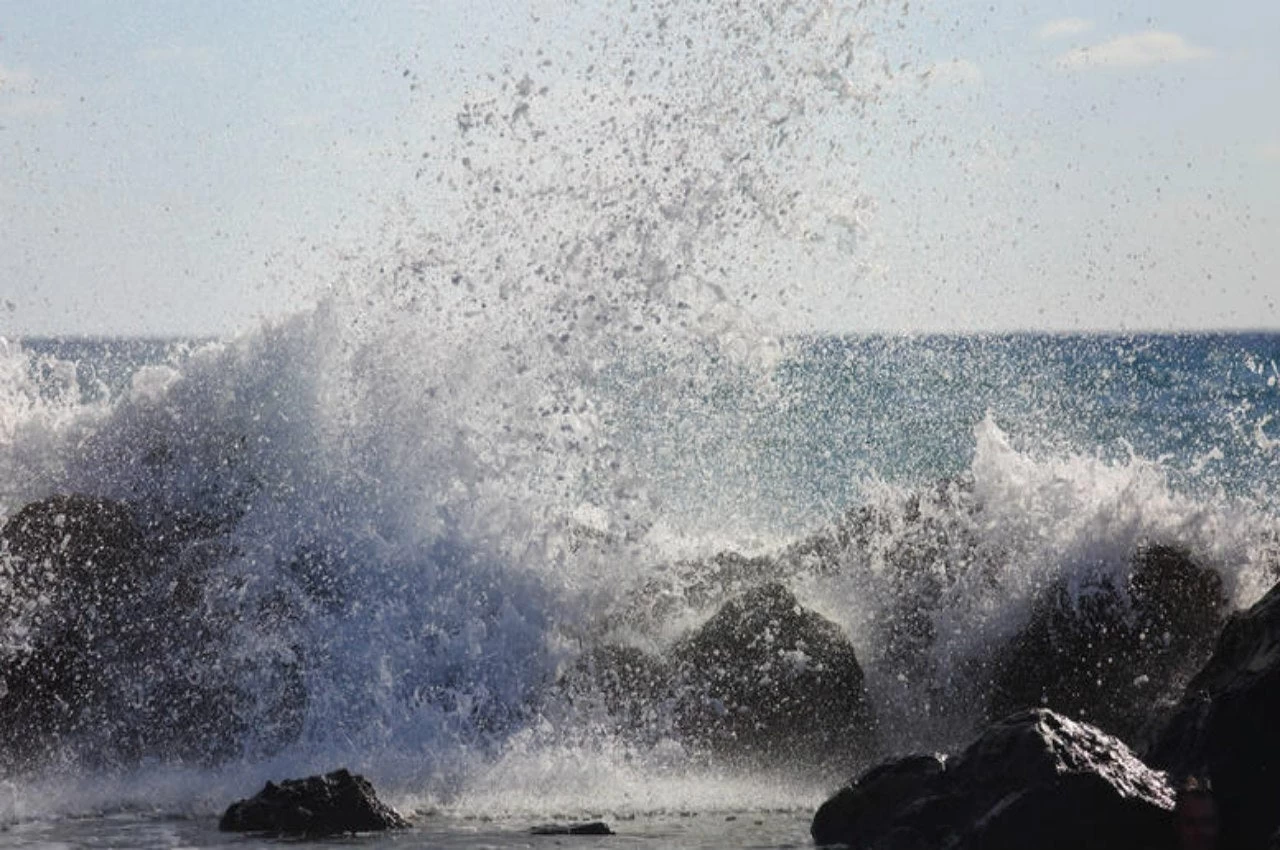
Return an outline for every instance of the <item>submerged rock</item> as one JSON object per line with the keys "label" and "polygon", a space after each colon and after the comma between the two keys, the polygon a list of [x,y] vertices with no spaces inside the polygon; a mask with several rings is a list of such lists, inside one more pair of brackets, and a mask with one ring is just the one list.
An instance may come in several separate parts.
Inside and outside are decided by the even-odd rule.
{"label": "submerged rock", "polygon": [[341,769],[322,776],[313,776],[297,780],[285,780],[278,784],[270,782],[254,797],[234,803],[226,810],[219,823],[219,830],[231,832],[259,832],[277,835],[313,837],[408,828],[408,821],[378,799],[372,785],[362,777]]}
{"label": "submerged rock", "polygon": [[685,738],[722,754],[775,764],[801,766],[856,761],[868,755],[874,743],[874,722],[864,688],[863,673],[851,644],[837,625],[800,605],[793,594],[779,583],[768,583],[729,601],[704,625],[677,643],[670,654],[676,689],[676,723]]}
{"label": "submerged rock", "polygon": [[607,824],[601,821],[583,823],[563,824],[550,823],[537,826],[530,828],[530,834],[542,836],[558,836],[562,835],[581,836],[607,836],[616,834]]}
{"label": "submerged rock", "polygon": [[1179,705],[1147,753],[1148,761],[1177,775],[1210,779],[1220,813],[1222,848],[1263,848],[1280,827],[1280,807],[1277,796],[1280,778],[1280,585],[1276,585],[1257,604],[1229,619],[1207,664],[1190,682]]}
{"label": "submerged rock", "polygon": [[999,717],[1020,709],[1042,706],[1082,719],[1130,742],[1137,741],[1155,706],[1172,704],[1190,675],[1207,658],[1227,608],[1219,574],[1193,560],[1184,550],[1154,545],[1136,553],[1125,583],[1101,575],[1074,589],[1061,582],[1045,593],[1034,606],[1029,624],[997,655],[989,703],[990,716]]}
{"label": "submerged rock", "polygon": [[810,831],[816,843],[891,850],[950,848],[958,850],[1016,850],[1022,848],[1074,850],[1083,847],[1128,850],[1165,848],[1171,840],[1173,792],[1163,775],[1144,765],[1123,743],[1094,728],[1040,708],[1018,714],[990,726],[962,755],[949,761],[935,756],[911,756],[876,767],[826,801],[816,814]]}

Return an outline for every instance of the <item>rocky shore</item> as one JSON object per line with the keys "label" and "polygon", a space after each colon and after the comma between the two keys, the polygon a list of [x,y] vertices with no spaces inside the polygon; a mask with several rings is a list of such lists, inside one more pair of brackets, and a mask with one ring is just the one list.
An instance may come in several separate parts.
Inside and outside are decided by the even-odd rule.
{"label": "rocky shore", "polygon": [[[1018,629],[938,686],[938,704],[970,700],[976,734],[952,755],[895,752],[868,685],[872,668],[882,681],[930,675],[937,635],[934,612],[956,585],[1007,567],[969,533],[981,509],[962,482],[948,482],[891,507],[855,508],[828,529],[765,559],[724,554],[667,571],[607,617],[628,628],[604,632],[546,684],[527,714],[574,713],[599,718],[613,734],[639,743],[676,738],[693,757],[739,767],[838,774],[852,765],[874,764],[824,803],[812,823],[815,842],[860,848],[1177,847],[1179,794],[1191,781],[1211,801],[1220,847],[1241,850],[1270,847],[1280,827],[1280,584],[1247,611],[1230,613],[1220,573],[1175,544],[1142,543],[1124,564],[1090,567],[1039,586]],[[216,524],[96,497],[68,495],[33,502],[11,516],[0,532],[1,622],[0,755],[10,774],[46,762],[115,766],[155,759],[204,764],[277,753],[300,736],[309,698],[304,685],[309,650],[298,625],[307,607],[341,605],[339,570],[323,556],[302,550],[281,553],[280,586],[256,586],[222,569],[230,554]],[[360,778],[341,772],[277,785],[228,812],[227,824],[263,831],[324,834],[397,824]],[[867,625],[881,651],[868,663],[840,626],[803,604],[792,588],[874,558],[894,595]],[[708,613],[655,650],[619,638],[664,620],[675,597]],[[327,821],[297,795],[344,801],[369,798],[370,819]],[[250,651],[236,645],[246,623],[259,639]]]}
{"label": "rocky shore", "polygon": [[[917,754],[887,760],[856,778],[820,806],[810,830],[816,843],[882,850],[1009,848],[1146,848],[1209,847],[1225,850],[1264,850],[1280,846],[1280,724],[1280,588],[1279,584],[1254,606],[1228,619],[1205,666],[1190,682],[1174,711],[1156,717],[1152,738],[1140,753],[1094,727],[1041,708],[1024,711],[992,724],[960,755]],[[1176,800],[1189,789],[1204,803],[1193,817],[1180,815]]]}

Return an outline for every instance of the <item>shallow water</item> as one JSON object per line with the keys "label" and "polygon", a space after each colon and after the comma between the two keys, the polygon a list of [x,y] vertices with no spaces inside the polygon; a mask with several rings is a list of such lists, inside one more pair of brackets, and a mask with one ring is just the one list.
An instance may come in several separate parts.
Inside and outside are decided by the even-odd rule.
{"label": "shallow water", "polygon": [[[414,816],[409,829],[392,833],[333,837],[305,843],[326,846],[353,846],[369,848],[456,848],[460,850],[532,850],[565,847],[599,850],[686,848],[696,850],[811,847],[808,831],[811,814],[806,811],[746,810],[627,816],[607,819],[615,836],[531,836],[529,822],[439,814]],[[61,848],[128,847],[140,850],[213,847],[274,848],[299,842],[220,832],[215,817],[172,818],[146,813],[133,812],[12,824],[0,832],[0,848]]]}

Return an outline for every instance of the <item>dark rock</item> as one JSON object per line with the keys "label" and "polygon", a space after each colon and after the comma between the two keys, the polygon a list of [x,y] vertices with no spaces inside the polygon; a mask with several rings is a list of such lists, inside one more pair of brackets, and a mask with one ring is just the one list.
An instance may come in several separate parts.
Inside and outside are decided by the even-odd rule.
{"label": "dark rock", "polygon": [[786,564],[778,559],[767,556],[748,557],[732,551],[724,551],[705,559],[675,562],[657,577],[648,581],[633,595],[616,615],[618,620],[634,629],[646,630],[654,628],[671,617],[689,610],[707,609],[764,582],[784,578],[788,571]]}
{"label": "dark rock", "polygon": [[[56,496],[26,505],[6,522],[0,534],[8,555],[0,560],[0,636],[21,635],[21,639],[2,643],[3,686],[0,690],[0,726],[9,745],[0,748],[11,761],[22,763],[37,759],[57,743],[84,728],[102,728],[109,724],[111,687],[101,671],[127,663],[155,639],[153,622],[130,615],[136,600],[146,596],[151,565],[142,533],[127,506],[107,500],[74,495]],[[123,749],[135,749],[138,741],[119,741]]]}
{"label": "dark rock", "polygon": [[874,740],[873,719],[864,689],[863,674],[851,644],[837,625],[802,607],[790,591],[776,582],[759,586],[726,603],[708,622],[675,645],[670,654],[675,681],[677,724],[685,738],[723,755],[782,765],[857,763],[871,751]]}
{"label": "dark rock", "polygon": [[1042,706],[1083,719],[1131,742],[1138,742],[1155,706],[1172,704],[1195,669],[1208,657],[1214,638],[1225,617],[1226,603],[1218,573],[1195,562],[1185,551],[1154,545],[1136,553],[1128,576],[1121,580],[1100,572],[1072,589],[1063,581],[1048,590],[1035,604],[1028,625],[997,654],[989,702],[990,717],[999,717],[1023,708]]}
{"label": "dark rock", "polygon": [[530,828],[530,834],[544,836],[570,835],[577,836],[607,836],[616,834],[607,824],[601,821],[567,824],[544,824]]}
{"label": "dark rock", "polygon": [[280,835],[313,837],[408,828],[405,819],[378,799],[371,784],[362,777],[341,769],[322,776],[314,776],[298,780],[286,780],[278,784],[270,782],[254,797],[234,803],[225,812],[219,823],[219,830],[231,832],[258,832]]}
{"label": "dark rock", "polygon": [[[298,654],[290,646],[281,617],[268,617],[268,609],[228,610],[229,605],[244,606],[243,587],[216,578],[229,553],[220,548],[189,545],[174,549],[137,518],[130,504],[74,495],[52,497],[24,506],[2,528],[4,548],[0,553],[0,762],[3,772],[28,769],[50,761],[98,766],[133,764],[145,756],[207,764],[244,754],[263,755],[299,734],[306,698]],[[242,639],[247,626],[272,637],[259,655],[228,651],[229,642]]]}
{"label": "dark rock", "polygon": [[815,843],[825,845],[841,843],[856,847],[875,841],[891,831],[899,811],[925,795],[931,784],[945,769],[945,758],[937,755],[914,755],[887,762],[875,767],[838,792],[818,809],[810,829]]}
{"label": "dark rock", "polygon": [[[6,522],[1,534],[7,543],[9,553],[33,570],[36,565],[47,563],[54,569],[46,572],[64,586],[69,585],[78,592],[110,592],[123,577],[144,570],[147,565],[139,557],[145,550],[144,537],[129,508],[121,503],[79,495],[52,497],[28,504]],[[40,576],[27,574],[26,579],[39,580]]]}
{"label": "dark rock", "polygon": [[614,644],[605,644],[588,651],[575,661],[559,682],[559,692],[567,696],[574,705],[587,708],[597,704],[612,725],[613,732],[649,740],[667,731],[666,714],[673,697],[671,670],[664,660],[634,647]]}
{"label": "dark rock", "polygon": [[123,638],[131,625],[127,618],[118,615],[122,606],[141,593],[147,577],[154,572],[145,539],[128,506],[108,500],[74,495],[56,496],[26,505],[7,521],[0,533],[7,550],[6,566],[10,581],[0,595],[0,615],[9,620],[21,616],[23,604],[36,599],[42,600],[41,623],[45,631],[58,630],[67,634],[92,631],[98,641]]}
{"label": "dark rock", "polygon": [[1145,766],[1122,742],[1088,726],[1042,709],[1020,713],[993,725],[959,757],[947,762],[932,756],[909,757],[877,767],[827,801],[815,816],[811,831],[816,843],[882,848],[954,848],[958,850],[998,850],[1033,847],[1048,850],[1087,847],[1132,850],[1163,848],[1170,842],[1173,793],[1163,775]]}
{"label": "dark rock", "polygon": [[1189,683],[1184,698],[1147,753],[1148,761],[1177,775],[1209,778],[1220,811],[1222,848],[1266,848],[1269,837],[1280,828],[1280,722],[1280,585],[1276,585],[1250,609],[1230,617],[1207,664]]}
{"label": "dark rock", "polygon": [[955,663],[949,647],[939,647],[938,623],[953,620],[957,595],[996,594],[1009,557],[995,538],[984,531],[988,523],[971,477],[963,476],[936,482],[890,499],[879,499],[852,508],[832,526],[785,550],[778,559],[799,571],[822,574],[839,573],[855,576],[869,617],[865,624],[867,653],[860,658],[874,685],[877,702],[895,707],[879,719],[883,738],[908,746],[932,747],[939,738],[953,739],[958,727],[986,720],[984,701],[991,676],[984,667]]}
{"label": "dark rock", "polygon": [[863,674],[851,644],[837,625],[802,607],[791,592],[777,582],[758,585],[725,603],[705,624],[684,636],[662,658],[625,645],[603,644],[583,654],[562,676],[555,691],[577,711],[595,712],[591,725],[649,743],[665,737],[677,737],[694,750],[718,758],[778,768],[822,769],[825,765],[863,764],[875,745],[874,721],[864,689]]}

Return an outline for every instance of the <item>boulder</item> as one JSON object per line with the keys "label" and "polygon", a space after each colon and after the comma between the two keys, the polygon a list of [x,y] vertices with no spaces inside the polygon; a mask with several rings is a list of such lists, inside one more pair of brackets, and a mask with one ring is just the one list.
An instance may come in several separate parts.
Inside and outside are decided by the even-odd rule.
{"label": "boulder", "polygon": [[764,582],[785,578],[790,570],[788,563],[771,556],[748,557],[732,551],[723,551],[705,559],[677,561],[660,570],[657,576],[646,581],[635,594],[629,596],[611,618],[637,631],[653,631],[673,617],[682,615],[688,611],[709,608]]}
{"label": "boulder", "polygon": [[1230,617],[1207,664],[1190,682],[1180,703],[1147,752],[1147,761],[1176,775],[1210,779],[1219,809],[1222,828],[1222,848],[1267,848],[1269,838],[1280,829],[1280,805],[1276,794],[1280,783],[1280,649],[1280,585],[1275,586],[1251,608]]}
{"label": "boulder", "polygon": [[[0,693],[0,726],[9,745],[1,748],[10,762],[25,763],[35,760],[83,728],[108,729],[112,687],[102,671],[126,664],[156,639],[155,621],[135,615],[135,603],[146,595],[152,567],[143,535],[126,504],[72,494],[56,496],[26,505],[7,521],[0,533],[6,553],[0,564],[0,625],[0,656],[4,681]],[[119,740],[121,749],[135,749],[138,741]]]}
{"label": "boulder", "polygon": [[594,713],[593,725],[647,743],[675,736],[697,753],[774,768],[822,769],[833,764],[843,770],[866,761],[875,746],[875,724],[864,688],[863,674],[852,646],[837,625],[802,606],[782,583],[759,584],[724,603],[707,622],[685,635],[661,656],[620,644],[603,644],[585,652],[562,676],[554,693],[575,710]]}
{"label": "boulder", "polygon": [[874,722],[864,688],[863,673],[850,642],[837,625],[800,605],[790,590],[775,582],[754,588],[724,604],[710,620],[677,643],[670,652],[677,725],[684,739],[721,755],[781,766],[857,763],[868,756],[874,744]]}
{"label": "boulder", "polygon": [[[0,772],[20,771],[53,761],[102,766],[132,764],[147,756],[208,764],[251,752],[258,756],[298,736],[306,701],[299,658],[283,631],[288,625],[262,608],[245,610],[243,587],[218,577],[226,550],[183,543],[177,550],[137,519],[129,504],[80,495],[55,496],[26,505],[4,524],[0,537]],[[228,651],[249,629],[268,637],[257,654]]]}
{"label": "boulder", "polygon": [[[48,572],[64,585],[71,585],[77,591],[110,592],[121,578],[144,571],[148,565],[141,556],[145,550],[145,539],[128,506],[118,502],[79,495],[52,496],[26,505],[6,522],[1,533],[10,554],[31,567],[47,562],[53,569]],[[40,576],[28,575],[33,581]]]}
{"label": "boulder", "polygon": [[219,823],[219,830],[231,832],[257,832],[283,836],[316,837],[407,828],[408,824],[403,817],[378,799],[372,785],[361,776],[341,769],[324,775],[284,781],[278,784],[270,782],[254,797],[234,803],[226,810]]}
{"label": "boulder", "polygon": [[643,740],[651,740],[669,732],[667,720],[673,695],[671,670],[664,659],[634,647],[617,644],[604,644],[588,651],[578,658],[558,683],[558,693],[568,697],[571,704],[589,710],[599,707],[602,721],[607,722],[615,733]]}
{"label": "boulder", "polygon": [[1169,547],[1153,546],[1138,551],[1127,575],[1120,579],[1099,571],[1073,588],[1062,582],[1048,589],[1034,605],[1028,625],[996,654],[989,700],[989,717],[1000,717],[1024,708],[1042,706],[1082,719],[1132,743],[1139,741],[1155,706],[1171,706],[1194,671],[1208,656],[1227,609],[1219,574],[1193,560],[1187,552]]}
{"label": "boulder", "polygon": [[906,825],[899,826],[895,821],[901,817],[901,811],[922,799],[929,800],[932,784],[945,769],[945,758],[939,754],[906,756],[880,764],[840,790],[820,807],[815,815],[811,828],[812,837],[818,845],[845,844],[851,847],[894,845],[895,840],[909,838]]}
{"label": "boulder", "polygon": [[1031,847],[1048,850],[1086,847],[1125,850],[1167,848],[1172,836],[1173,791],[1164,776],[1143,764],[1122,742],[1092,727],[1043,709],[1021,712],[991,726],[960,756],[949,761],[935,756],[913,756],[876,767],[835,795],[819,809],[810,830],[816,843],[894,850],[948,848],[959,850],[1012,850]]}

